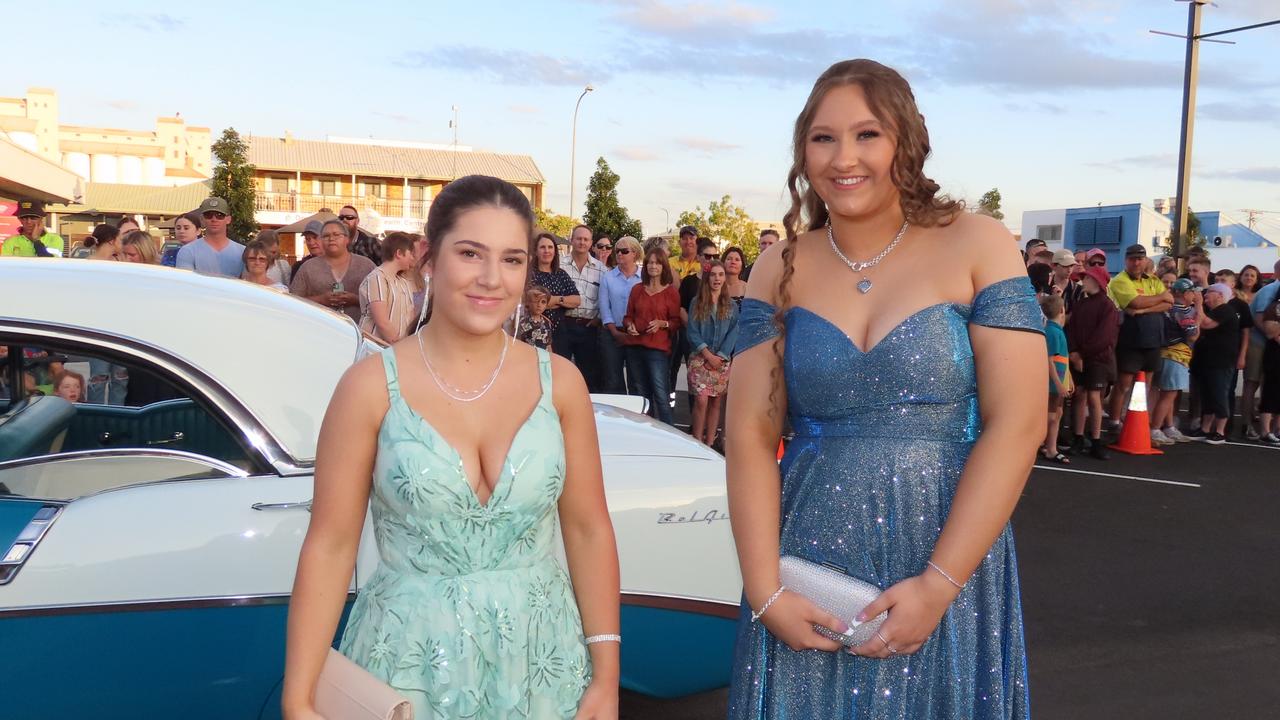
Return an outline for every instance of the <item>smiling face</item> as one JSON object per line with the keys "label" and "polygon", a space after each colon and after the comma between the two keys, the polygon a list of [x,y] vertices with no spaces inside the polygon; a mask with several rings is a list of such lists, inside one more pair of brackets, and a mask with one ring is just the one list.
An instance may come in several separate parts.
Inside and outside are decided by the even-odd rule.
{"label": "smiling face", "polygon": [[612,250],[612,244],[608,236],[602,236],[596,240],[593,246],[593,253],[594,257],[602,262],[607,262]]}
{"label": "smiling face", "polygon": [[1252,289],[1256,290],[1259,278],[1258,271],[1251,267],[1242,271],[1239,276],[1239,287],[1246,289]]}
{"label": "smiling face", "polygon": [[1188,276],[1196,286],[1202,287],[1208,285],[1209,269],[1209,265],[1198,263],[1188,263],[1187,268],[1187,272]]}
{"label": "smiling face", "polygon": [[696,253],[697,236],[689,233],[685,233],[680,235],[679,241],[683,258],[690,258]]}
{"label": "smiling face", "polygon": [[856,84],[835,87],[827,93],[820,103],[808,132],[805,147],[805,173],[813,189],[824,202],[832,215],[852,219],[869,217],[899,204],[899,191],[890,178],[896,142],[889,130],[871,111],[862,88]]}
{"label": "smiling face", "polygon": [[432,322],[442,320],[472,334],[483,335],[498,331],[523,296],[528,274],[528,225],[517,213],[507,209],[486,206],[464,211],[458,215],[453,226],[440,240],[439,248],[427,265],[432,291]]}
{"label": "smiling face", "polygon": [[585,227],[578,227],[571,234],[570,240],[572,251],[575,255],[579,255],[586,254],[590,252],[592,244],[592,233],[590,229]]}

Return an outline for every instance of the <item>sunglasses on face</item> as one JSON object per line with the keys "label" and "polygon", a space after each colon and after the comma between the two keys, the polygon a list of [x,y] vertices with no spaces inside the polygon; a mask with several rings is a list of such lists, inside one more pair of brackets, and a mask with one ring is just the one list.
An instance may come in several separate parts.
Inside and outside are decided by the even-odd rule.
{"label": "sunglasses on face", "polygon": [[700,256],[705,260],[715,260],[719,259],[719,255],[715,253],[704,253]]}
{"label": "sunglasses on face", "polygon": [[220,220],[225,218],[228,216],[224,213],[215,211],[209,211],[202,214],[203,219],[216,219]]}
{"label": "sunglasses on face", "polygon": [[627,255],[631,254],[632,250],[628,248],[620,248],[617,252],[618,255]]}
{"label": "sunglasses on face", "polygon": [[1106,261],[1091,261],[1087,264],[1092,267],[1101,267],[1106,265]]}
{"label": "sunglasses on face", "polygon": [[358,220],[358,215],[343,214],[338,216],[338,218],[344,221]]}
{"label": "sunglasses on face", "polygon": [[610,250],[613,246],[606,244],[596,244],[595,247],[598,250]]}

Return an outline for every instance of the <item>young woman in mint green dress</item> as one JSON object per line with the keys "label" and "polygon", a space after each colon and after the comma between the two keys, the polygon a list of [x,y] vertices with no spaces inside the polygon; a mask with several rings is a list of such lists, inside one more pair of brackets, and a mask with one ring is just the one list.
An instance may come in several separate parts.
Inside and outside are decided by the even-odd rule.
{"label": "young woman in mint green dress", "polygon": [[[617,720],[619,645],[619,574],[615,541],[605,501],[593,409],[582,377],[570,362],[512,339],[501,329],[524,292],[532,256],[533,211],[517,188],[493,177],[471,176],[454,181],[433,201],[426,229],[430,243],[423,265],[431,277],[430,317],[420,331],[352,367],[338,384],[320,432],[311,523],[301,554],[290,612],[283,704],[286,718],[314,718],[313,691],[345,602],[367,504],[371,509],[380,562],[352,609],[340,646],[343,653],[412,701],[416,718],[562,718]],[[557,563],[554,546],[558,518],[570,574]]]}

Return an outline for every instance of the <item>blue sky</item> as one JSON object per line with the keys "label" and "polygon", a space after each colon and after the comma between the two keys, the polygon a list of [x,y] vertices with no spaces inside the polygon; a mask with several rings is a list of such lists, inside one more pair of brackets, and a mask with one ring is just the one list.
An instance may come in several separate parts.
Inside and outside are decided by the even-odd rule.
{"label": "blue sky", "polygon": [[[1022,210],[1133,202],[1174,194],[1184,43],[1147,30],[1186,31],[1186,5],[1168,0],[971,0],[964,2],[621,0],[594,2],[227,2],[216,3],[47,0],[6,6],[5,26],[30,30],[7,33],[0,96],[20,96],[28,85],[58,89],[63,123],[149,129],[158,115],[182,114],[190,123],[257,134],[321,139],[327,135],[450,142],[451,105],[460,106],[459,142],[483,149],[531,154],[547,178],[547,209],[567,212],[573,104],[587,81],[597,88],[583,101],[578,123],[576,199],[579,211],[596,157],[605,156],[622,178],[620,199],[654,233],[682,211],[729,193],[759,220],[778,220],[786,209],[783,190],[792,124],[818,74],[835,60],[867,56],[898,68],[912,83],[936,148],[926,170],[953,195],[974,200],[992,186],[1002,190],[1007,223],[1017,228]],[[1280,208],[1280,25],[1231,35],[1238,45],[1203,44],[1191,204],[1199,209]],[[1205,10],[1204,32],[1280,18],[1275,0],[1223,0]],[[1280,237],[1280,214],[1272,214],[1259,229]]]}

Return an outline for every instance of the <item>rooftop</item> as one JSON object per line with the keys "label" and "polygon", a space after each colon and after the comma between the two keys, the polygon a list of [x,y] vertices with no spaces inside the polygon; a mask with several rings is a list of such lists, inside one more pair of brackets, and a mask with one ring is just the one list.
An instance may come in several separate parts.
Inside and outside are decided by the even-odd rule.
{"label": "rooftop", "polygon": [[299,140],[293,138],[247,136],[249,162],[262,170],[295,171],[447,181],[470,174],[490,175],[517,184],[542,184],[546,181],[531,156],[525,155],[472,151],[468,152],[392,145],[346,142]]}

